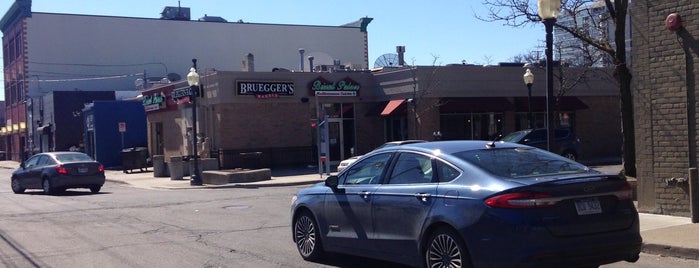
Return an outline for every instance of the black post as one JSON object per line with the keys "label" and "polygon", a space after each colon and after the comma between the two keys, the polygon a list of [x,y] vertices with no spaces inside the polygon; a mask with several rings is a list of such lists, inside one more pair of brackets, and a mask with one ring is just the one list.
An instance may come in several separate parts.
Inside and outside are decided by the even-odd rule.
{"label": "black post", "polygon": [[531,83],[527,83],[528,93],[528,116],[527,114],[528,121],[528,125],[529,129],[533,129],[533,117],[532,110],[531,91],[532,85]]}
{"label": "black post", "polygon": [[[194,169],[190,178],[190,185],[195,186],[199,186],[203,184],[199,174],[198,164],[197,135],[197,105],[196,101],[199,90],[199,85],[192,85],[190,89],[191,90],[192,110],[192,138],[193,160],[193,169]],[[196,73],[196,59],[192,59],[193,67]]]}
{"label": "black post", "polygon": [[544,19],[543,22],[545,26],[546,36],[546,78],[547,80],[546,85],[547,89],[546,98],[547,140],[547,150],[551,151],[554,143],[554,132],[553,105],[554,98],[553,95],[553,47],[552,49],[553,42],[553,38],[552,33],[554,24],[556,21],[555,17],[550,19]]}

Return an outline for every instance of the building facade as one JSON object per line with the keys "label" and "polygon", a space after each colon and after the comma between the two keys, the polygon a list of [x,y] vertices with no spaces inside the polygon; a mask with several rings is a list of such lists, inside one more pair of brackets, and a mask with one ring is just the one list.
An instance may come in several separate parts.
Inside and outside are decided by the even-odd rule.
{"label": "building facade", "polygon": [[[479,139],[493,140],[499,136],[528,127],[527,116],[529,105],[526,85],[522,82],[523,68],[518,67],[428,66],[386,68],[370,72],[217,72],[203,76],[201,97],[197,99],[197,152],[209,157],[218,156],[222,168],[240,167],[247,152],[261,152],[261,164],[269,167],[315,164],[319,155],[326,155],[329,162],[336,162],[353,155],[363,154],[388,141],[410,139],[434,140]],[[578,86],[559,98],[557,113],[560,127],[574,128],[582,138],[582,160],[604,157],[620,157],[620,118],[600,114],[620,114],[617,91],[607,69],[596,69],[590,77],[603,77]],[[172,93],[188,87],[184,82],[156,87],[144,92],[144,104],[148,119],[149,151],[164,155],[166,162],[173,156],[192,155],[192,103],[179,100]],[[544,70],[536,69],[533,90],[532,109],[539,122],[544,122],[545,106]],[[322,145],[323,137],[318,135],[317,128],[326,123],[328,148],[325,152]]]}
{"label": "building facade", "polygon": [[[142,18],[31,12],[31,0],[15,0],[0,21],[0,28],[3,33],[3,66],[5,85],[7,123],[9,129],[2,138],[12,159],[21,159],[21,152],[36,150],[38,139],[36,113],[32,114],[31,104],[36,103],[38,98],[52,91],[117,91],[117,99],[135,96],[155,82],[180,80],[187,74],[192,58],[197,58],[204,73],[216,70],[259,70],[270,71],[274,69],[298,71],[307,71],[313,68],[334,65],[338,62],[350,69],[368,69],[367,27],[372,18],[362,18],[355,22],[337,26],[289,25],[238,22],[229,23],[224,20],[191,20],[188,15],[180,17]],[[314,57],[313,66],[304,64],[306,57]],[[190,8],[183,8],[176,13],[187,12]]]}
{"label": "building facade", "polygon": [[[634,24],[632,28],[634,38],[633,53],[635,61],[633,70],[634,114],[636,129],[636,141],[638,193],[638,209],[644,212],[683,216],[689,216],[694,203],[694,210],[699,209],[699,200],[690,201],[691,192],[689,180],[696,178],[698,139],[697,118],[699,118],[697,106],[697,78],[699,74],[696,63],[699,59],[698,47],[699,25],[693,22],[699,19],[699,4],[694,1],[659,2],[644,0],[635,0],[630,3]],[[671,14],[680,15],[681,27],[676,24],[666,23]],[[693,189],[696,198],[697,189]]]}

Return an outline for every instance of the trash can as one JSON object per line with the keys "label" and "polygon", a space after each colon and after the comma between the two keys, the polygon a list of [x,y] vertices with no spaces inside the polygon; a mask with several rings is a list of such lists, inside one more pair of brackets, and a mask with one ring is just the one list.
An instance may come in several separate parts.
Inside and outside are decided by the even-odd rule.
{"label": "trash can", "polygon": [[121,151],[122,161],[122,168],[124,173],[129,173],[135,169],[139,169],[141,171],[147,170],[148,164],[148,152],[147,148],[143,147],[135,147],[133,148],[126,148]]}
{"label": "trash can", "polygon": [[154,155],[152,158],[154,177],[168,177],[168,171],[166,167],[164,159],[164,155]]}
{"label": "trash can", "polygon": [[183,157],[181,156],[172,156],[168,165],[171,180],[182,180],[184,176],[184,166]]}

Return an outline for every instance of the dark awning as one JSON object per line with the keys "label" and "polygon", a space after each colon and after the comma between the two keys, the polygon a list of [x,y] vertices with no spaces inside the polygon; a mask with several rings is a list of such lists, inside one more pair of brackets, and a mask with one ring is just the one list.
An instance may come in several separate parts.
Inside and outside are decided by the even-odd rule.
{"label": "dark awning", "polygon": [[[559,98],[558,110],[565,111],[570,111],[588,109],[589,107],[578,98],[571,96],[563,96]],[[546,111],[546,97],[537,96],[531,98],[532,111],[540,112],[542,111]],[[528,102],[527,97],[515,97],[515,108],[517,112],[528,112]]]}
{"label": "dark awning", "polygon": [[513,109],[513,104],[504,97],[471,97],[467,98],[444,98],[441,100],[440,113],[460,113],[483,112],[499,112]]}

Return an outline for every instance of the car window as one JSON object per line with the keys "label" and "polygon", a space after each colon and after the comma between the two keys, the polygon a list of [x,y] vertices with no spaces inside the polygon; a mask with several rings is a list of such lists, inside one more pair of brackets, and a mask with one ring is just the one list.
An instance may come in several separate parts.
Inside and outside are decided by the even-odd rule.
{"label": "car window", "polygon": [[27,168],[30,168],[36,166],[38,162],[38,160],[40,156],[34,156],[26,161],[24,165],[26,169]]}
{"label": "car window", "polygon": [[455,153],[454,155],[494,175],[511,178],[519,178],[545,176],[580,173],[588,173],[590,169],[576,162],[552,153],[540,149],[530,148],[503,148],[501,149],[494,149],[474,150]]}
{"label": "car window", "polygon": [[430,157],[423,155],[411,153],[401,153],[398,157],[390,175],[388,183],[391,184],[404,184],[427,183],[432,182],[433,175],[433,171]]}
{"label": "car window", "polygon": [[62,154],[56,155],[57,160],[63,163],[76,162],[88,161],[92,161],[92,160],[88,155],[81,153],[71,153],[69,154]]}
{"label": "car window", "polygon": [[446,182],[450,181],[454,179],[460,175],[460,173],[457,169],[453,167],[448,164],[441,161],[436,161],[437,173],[438,176],[437,181],[440,182]]}
{"label": "car window", "polygon": [[344,174],[340,184],[350,185],[361,184],[375,184],[379,183],[382,174],[386,167],[391,156],[390,152],[363,158],[356,163],[349,169]]}
{"label": "car window", "polygon": [[546,135],[547,133],[543,130],[538,129],[531,132],[530,133],[525,139],[527,139],[531,142],[538,141],[542,141],[546,140]]}
{"label": "car window", "polygon": [[38,166],[44,166],[52,164],[53,161],[49,156],[43,155],[39,158],[38,162]]}

